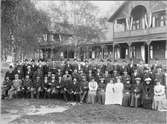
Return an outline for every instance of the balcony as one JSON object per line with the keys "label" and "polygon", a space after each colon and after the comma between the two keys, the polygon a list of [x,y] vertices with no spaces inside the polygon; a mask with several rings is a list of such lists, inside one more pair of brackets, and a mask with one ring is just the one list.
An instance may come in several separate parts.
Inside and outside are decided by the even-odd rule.
{"label": "balcony", "polygon": [[162,26],[164,27],[157,27],[146,29],[138,30],[134,30],[122,32],[114,32],[114,39],[123,38],[137,37],[141,36],[152,35],[159,34],[163,34],[167,36],[167,26]]}

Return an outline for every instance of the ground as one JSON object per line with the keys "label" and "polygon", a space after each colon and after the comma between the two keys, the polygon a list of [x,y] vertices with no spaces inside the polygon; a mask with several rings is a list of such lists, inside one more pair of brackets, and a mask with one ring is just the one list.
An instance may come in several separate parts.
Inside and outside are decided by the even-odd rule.
{"label": "ground", "polygon": [[[41,100],[33,99],[15,99],[11,100],[2,100],[2,120],[3,124],[5,123],[22,124],[24,123],[29,124],[34,124],[38,123],[43,124],[65,123],[72,124],[79,124],[77,123],[86,124],[98,123],[101,124],[101,123],[124,124],[128,123],[135,124],[166,124],[166,117],[167,113],[163,112],[159,112],[140,108],[134,108],[124,107],[117,105],[102,105],[94,104],[96,105],[86,104],[70,104],[66,103],[63,101],[52,99],[45,99]],[[56,112],[50,113],[45,112],[44,114],[40,113],[40,112],[36,114],[32,114],[29,110],[32,110],[32,106],[37,110],[33,110],[34,113],[38,111],[37,109],[41,106],[46,106],[54,109],[53,106],[64,107],[65,109],[61,112]]]}

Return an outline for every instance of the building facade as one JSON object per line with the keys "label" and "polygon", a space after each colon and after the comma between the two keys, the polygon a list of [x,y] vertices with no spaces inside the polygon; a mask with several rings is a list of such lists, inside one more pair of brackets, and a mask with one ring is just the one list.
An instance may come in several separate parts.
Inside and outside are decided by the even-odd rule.
{"label": "building facade", "polygon": [[157,60],[163,64],[167,64],[167,2],[165,1],[125,1],[118,9],[114,14],[110,17],[109,22],[113,23],[114,27],[113,28],[114,32],[113,37],[114,59],[122,59],[131,58],[137,60],[141,60],[145,62],[146,63],[153,63]]}

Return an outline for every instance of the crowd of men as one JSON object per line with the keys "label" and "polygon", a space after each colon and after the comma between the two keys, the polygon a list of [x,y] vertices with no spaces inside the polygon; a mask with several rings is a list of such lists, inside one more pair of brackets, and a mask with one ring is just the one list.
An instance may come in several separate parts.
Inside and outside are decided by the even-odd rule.
{"label": "crowd of men", "polygon": [[[8,71],[6,72],[2,89],[2,99],[23,98],[35,98],[37,99],[44,98],[62,99],[66,101],[74,101],[80,103],[89,103],[110,104],[109,99],[116,99],[118,96],[114,98],[107,97],[107,95],[113,94],[111,93],[108,94],[107,88],[107,84],[112,84],[113,88],[112,92],[115,92],[114,87],[118,87],[117,89],[122,89],[118,86],[123,86],[122,93],[122,103],[117,103],[126,106],[131,106],[140,107],[151,108],[154,101],[155,92],[154,87],[156,86],[157,82],[166,88],[166,70],[159,65],[146,66],[143,64],[134,64],[132,60],[130,63],[114,64],[109,60],[105,63],[99,65],[91,64],[87,61],[83,63],[78,62],[77,60],[73,60],[72,64],[69,60],[65,60],[64,64],[51,66],[46,61],[40,60],[36,61],[32,60],[30,61],[26,60],[22,63],[16,63],[15,67],[10,66]],[[122,85],[114,85],[118,83]],[[115,94],[118,95],[118,93]]]}

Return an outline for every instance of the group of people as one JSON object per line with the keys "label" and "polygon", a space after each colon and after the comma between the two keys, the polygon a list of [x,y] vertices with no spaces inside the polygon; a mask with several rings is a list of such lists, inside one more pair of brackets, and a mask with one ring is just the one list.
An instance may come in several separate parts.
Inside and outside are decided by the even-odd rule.
{"label": "group of people", "polygon": [[72,63],[68,60],[64,62],[64,64],[52,66],[49,66],[48,62],[43,60],[38,60],[37,62],[33,60],[30,61],[26,60],[22,63],[16,63],[15,67],[10,66],[8,71],[6,72],[4,82],[2,88],[2,99],[23,98],[47,98],[62,99],[66,101],[74,101],[80,103],[86,103],[93,104],[97,103],[105,105],[116,104],[124,106],[137,107],[142,107],[148,109],[152,109],[160,111],[164,111],[167,110],[167,106],[166,97],[167,92],[166,88],[167,84],[167,76],[166,70],[159,65],[147,66],[143,64],[134,64],[132,60],[130,63],[114,64],[109,60],[105,63],[97,65],[88,62],[80,63],[75,59]]}

